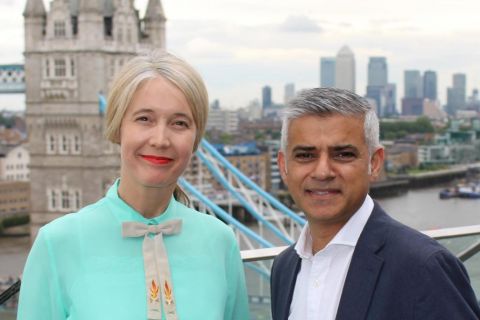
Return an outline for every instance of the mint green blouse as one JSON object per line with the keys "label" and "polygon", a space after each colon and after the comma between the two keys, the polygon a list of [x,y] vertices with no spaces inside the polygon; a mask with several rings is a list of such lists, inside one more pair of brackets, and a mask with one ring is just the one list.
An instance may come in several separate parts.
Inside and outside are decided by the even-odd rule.
{"label": "mint green blouse", "polygon": [[147,319],[147,306],[142,247],[144,238],[122,238],[122,221],[136,221],[148,224],[158,224],[173,219],[181,219],[183,224],[181,234],[164,236],[164,242],[168,255],[179,320],[219,320],[224,319],[247,320],[249,315],[243,267],[236,240],[231,229],[218,219],[195,211],[172,199],[166,211],[160,216],[150,219],[145,218],[119,198],[117,191],[118,181],[109,190],[104,198],[76,213],[67,215],[55,220],[41,228],[28,257],[22,279],[18,312],[18,320],[40,319],[101,320],[113,319],[118,320]]}

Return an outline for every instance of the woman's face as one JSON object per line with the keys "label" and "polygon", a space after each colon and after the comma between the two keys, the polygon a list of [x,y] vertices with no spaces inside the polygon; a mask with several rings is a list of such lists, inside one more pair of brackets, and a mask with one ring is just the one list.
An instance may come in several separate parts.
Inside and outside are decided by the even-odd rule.
{"label": "woman's face", "polygon": [[127,191],[129,187],[135,188],[139,186],[148,187],[165,188],[172,193],[178,178],[184,171],[191,157],[197,130],[194,122],[192,113],[184,95],[177,87],[161,77],[146,80],[137,90],[122,120],[120,131],[121,161],[121,181]]}

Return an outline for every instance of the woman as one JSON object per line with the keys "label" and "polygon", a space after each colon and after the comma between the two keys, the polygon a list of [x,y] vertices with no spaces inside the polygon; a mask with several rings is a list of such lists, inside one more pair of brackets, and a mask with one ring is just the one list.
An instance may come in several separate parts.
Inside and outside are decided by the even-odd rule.
{"label": "woman", "polygon": [[18,319],[117,319],[200,319],[204,320],[233,319],[244,320],[249,318],[243,270],[236,241],[230,228],[215,218],[186,207],[188,199],[176,182],[185,169],[204,132],[208,109],[208,99],[205,87],[199,75],[188,64],[171,54],[154,52],[132,59],[114,79],[108,100],[106,119],[106,136],[111,142],[120,144],[121,156],[120,177],[101,200],[82,209],[77,213],[64,216],[43,227],[36,238],[25,267],[19,303]]}

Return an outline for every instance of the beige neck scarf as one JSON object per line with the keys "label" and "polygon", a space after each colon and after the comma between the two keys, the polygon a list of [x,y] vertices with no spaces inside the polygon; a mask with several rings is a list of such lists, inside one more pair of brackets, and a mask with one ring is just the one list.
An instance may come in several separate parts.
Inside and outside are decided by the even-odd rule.
{"label": "beige neck scarf", "polygon": [[[167,253],[163,241],[163,235],[171,235],[180,233],[182,224],[182,220],[176,219],[157,225],[149,225],[138,222],[124,222],[122,225],[122,237],[135,237],[144,236],[143,247],[143,251],[147,300],[147,313],[148,319],[157,320],[162,320],[162,305],[167,320],[178,320],[173,291],[173,286],[169,266]],[[159,290],[161,293],[161,304],[160,299]]]}

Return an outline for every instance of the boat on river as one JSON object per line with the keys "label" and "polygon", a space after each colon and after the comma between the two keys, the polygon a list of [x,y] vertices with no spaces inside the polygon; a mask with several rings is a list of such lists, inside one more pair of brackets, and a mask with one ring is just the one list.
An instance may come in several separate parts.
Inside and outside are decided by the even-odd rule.
{"label": "boat on river", "polygon": [[443,189],[439,194],[440,199],[460,198],[471,199],[480,199],[480,182],[474,182],[476,183],[471,183],[463,185],[457,185],[452,188]]}

